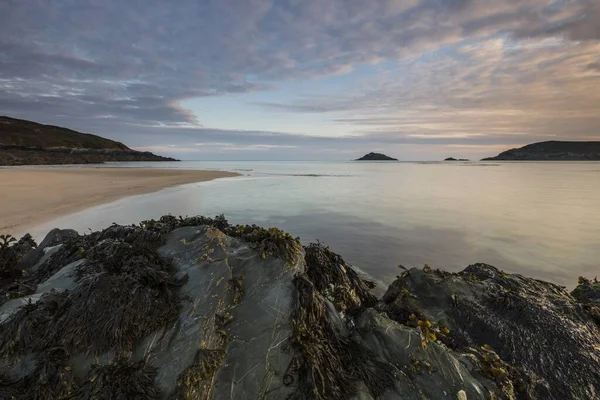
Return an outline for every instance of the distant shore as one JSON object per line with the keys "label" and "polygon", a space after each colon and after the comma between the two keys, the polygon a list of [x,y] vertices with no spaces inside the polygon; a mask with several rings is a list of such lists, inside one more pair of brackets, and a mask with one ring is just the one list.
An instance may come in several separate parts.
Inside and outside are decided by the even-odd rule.
{"label": "distant shore", "polygon": [[212,171],[150,168],[102,168],[82,167],[80,168],[0,168],[0,234],[14,233],[60,216],[83,210],[90,207],[119,199],[127,196],[153,192],[172,186],[205,181],[221,178],[238,176],[239,174],[221,171]]}

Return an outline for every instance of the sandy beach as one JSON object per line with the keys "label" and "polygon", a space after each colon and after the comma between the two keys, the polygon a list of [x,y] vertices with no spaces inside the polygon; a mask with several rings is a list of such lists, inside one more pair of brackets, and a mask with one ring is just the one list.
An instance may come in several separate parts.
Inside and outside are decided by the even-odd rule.
{"label": "sandy beach", "polygon": [[127,196],[153,192],[167,187],[222,178],[237,176],[238,174],[220,171],[182,170],[178,169],[104,168],[12,168],[0,169],[0,234],[14,233],[60,216],[83,210],[89,207],[109,202]]}

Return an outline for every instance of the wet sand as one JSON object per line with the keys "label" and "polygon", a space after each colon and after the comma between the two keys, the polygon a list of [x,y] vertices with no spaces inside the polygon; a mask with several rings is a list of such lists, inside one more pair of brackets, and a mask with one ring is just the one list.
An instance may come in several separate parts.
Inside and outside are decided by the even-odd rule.
{"label": "wet sand", "polygon": [[119,199],[128,196],[153,192],[169,187],[184,184],[213,180],[219,178],[239,176],[239,174],[221,171],[213,171],[143,168],[82,168],[8,168],[0,169],[0,234],[15,233],[60,216],[83,210],[90,207]]}

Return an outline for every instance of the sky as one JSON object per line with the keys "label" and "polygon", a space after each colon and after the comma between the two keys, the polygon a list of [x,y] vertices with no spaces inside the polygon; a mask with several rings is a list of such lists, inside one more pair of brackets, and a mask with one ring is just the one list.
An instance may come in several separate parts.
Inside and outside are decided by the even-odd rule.
{"label": "sky", "polygon": [[600,0],[177,0],[0,0],[0,114],[63,126],[121,141],[131,147],[185,159],[212,160],[345,160],[375,150],[403,160],[438,160],[449,156],[475,158],[495,155],[506,149],[544,140],[600,140]]}

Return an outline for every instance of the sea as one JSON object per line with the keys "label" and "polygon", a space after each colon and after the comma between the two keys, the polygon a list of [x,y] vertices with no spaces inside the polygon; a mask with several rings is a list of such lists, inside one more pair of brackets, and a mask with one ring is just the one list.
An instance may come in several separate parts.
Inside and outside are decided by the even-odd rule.
{"label": "sea", "polygon": [[407,268],[428,266],[456,272],[476,262],[488,263],[504,271],[551,281],[570,288],[576,285],[578,276],[594,277],[600,274],[600,163],[593,162],[326,162],[186,161],[175,163],[112,163],[105,167],[173,168],[234,171],[242,176],[173,187],[154,193],[128,197],[53,220],[29,230],[39,241],[52,227],[73,228],[82,233],[106,227],[113,223],[130,224],[167,214],[187,216],[224,214],[231,223],[277,226],[300,238],[304,244],[319,240],[385,287],[401,272],[400,265]]}

